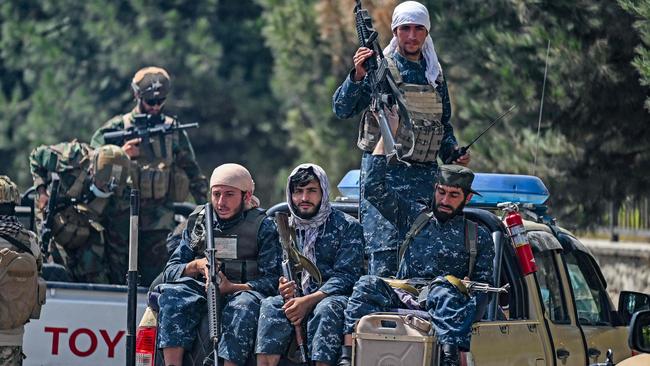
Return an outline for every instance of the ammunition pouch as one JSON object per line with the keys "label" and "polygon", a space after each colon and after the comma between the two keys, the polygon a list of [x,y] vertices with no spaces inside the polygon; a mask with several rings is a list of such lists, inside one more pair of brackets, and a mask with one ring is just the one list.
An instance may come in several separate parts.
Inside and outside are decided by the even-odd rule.
{"label": "ammunition pouch", "polygon": [[258,264],[256,260],[236,260],[220,259],[221,265],[221,270],[229,280],[234,283],[245,283],[251,280],[259,279],[260,275],[258,268]]}
{"label": "ammunition pouch", "polygon": [[366,109],[363,113],[360,121],[357,145],[362,151],[372,152],[377,144],[381,136],[381,131],[378,122],[375,117],[371,110]]}
{"label": "ammunition pouch", "polygon": [[187,198],[189,194],[189,187],[190,183],[189,178],[185,172],[185,171],[179,168],[174,168],[173,173],[172,186],[170,192],[170,197],[171,201],[176,202],[184,202]]}
{"label": "ammunition pouch", "polygon": [[94,213],[84,204],[74,204],[56,213],[53,219],[52,229],[55,241],[66,249],[76,249],[85,245],[90,237],[92,230],[102,233],[104,229],[102,225],[97,220],[93,220]]}
{"label": "ammunition pouch", "polygon": [[77,209],[77,205],[71,205],[56,213],[53,219],[52,226],[53,237],[57,243],[68,249],[75,249],[84,245],[87,241],[90,235],[91,226],[88,218]]}

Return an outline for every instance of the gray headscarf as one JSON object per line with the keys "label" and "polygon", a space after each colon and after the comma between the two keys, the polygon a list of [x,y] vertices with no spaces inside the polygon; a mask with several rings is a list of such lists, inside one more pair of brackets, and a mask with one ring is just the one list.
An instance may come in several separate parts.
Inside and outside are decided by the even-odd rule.
{"label": "gray headscarf", "polygon": [[[304,233],[299,238],[302,248],[302,254],[316,264],[315,251],[315,243],[327,220],[332,210],[329,200],[329,181],[325,172],[320,166],[314,164],[306,163],[298,166],[292,171],[288,178],[286,188],[286,195],[287,201],[291,215],[289,219],[289,224]],[[311,168],[319,181],[322,192],[322,197],[318,213],[313,217],[309,219],[302,218],[297,215],[293,206],[290,189],[290,184],[291,178],[297,174],[299,170]],[[310,274],[303,269],[301,285],[304,294],[308,293]]]}

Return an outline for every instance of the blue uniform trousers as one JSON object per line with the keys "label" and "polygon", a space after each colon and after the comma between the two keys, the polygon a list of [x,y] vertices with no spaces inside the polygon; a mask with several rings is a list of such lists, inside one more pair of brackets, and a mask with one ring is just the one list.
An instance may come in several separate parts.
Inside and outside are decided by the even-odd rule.
{"label": "blue uniform trousers", "polygon": [[[202,317],[207,313],[207,304],[203,284],[197,281],[168,284],[162,285],[162,294],[159,300],[160,307],[158,344],[158,348],[175,347],[181,347],[190,350],[196,337],[196,332]],[[247,359],[253,354],[255,338],[257,331],[257,322],[263,295],[255,291],[242,291],[225,297],[221,314],[221,335],[218,356],[241,365],[246,363]]]}
{"label": "blue uniform trousers", "polygon": [[[309,347],[309,353],[312,361],[323,362],[333,365],[338,361],[342,340],[342,334],[344,323],[344,317],[343,313],[346,306],[347,296],[338,295],[326,297],[316,305],[307,320],[307,340]],[[281,296],[275,296],[264,299],[261,306],[257,340],[256,353],[269,354],[285,354],[293,336],[294,327],[287,319],[282,308],[284,302]]]}
{"label": "blue uniform trousers", "polygon": [[[438,343],[456,345],[463,349],[469,350],[471,332],[476,310],[476,299],[461,293],[452,285],[446,282],[432,286],[428,295],[425,309],[431,317]],[[354,287],[353,293],[349,299],[345,312],[345,334],[351,334],[354,330],[355,323],[363,316],[376,312],[385,312],[398,308],[408,308],[387,283],[377,276],[367,275],[361,277]]]}

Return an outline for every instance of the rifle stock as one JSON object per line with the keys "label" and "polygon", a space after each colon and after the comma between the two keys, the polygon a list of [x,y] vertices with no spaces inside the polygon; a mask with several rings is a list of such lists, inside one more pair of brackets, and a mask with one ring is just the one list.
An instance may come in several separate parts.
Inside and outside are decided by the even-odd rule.
{"label": "rifle stock", "polygon": [[207,283],[207,299],[209,326],[209,336],[213,344],[213,360],[215,366],[217,363],[218,345],[220,334],[220,324],[221,296],[219,288],[220,281],[218,264],[216,258],[216,251],[213,231],[214,213],[212,205],[209,202],[205,204],[205,230],[206,250],[205,254],[209,264],[209,278],[206,279]]}
{"label": "rifle stock", "polygon": [[[282,247],[283,257],[282,266],[283,276],[289,281],[295,281],[293,270],[296,264],[291,262],[289,252],[289,248],[291,244],[291,229],[288,223],[288,214],[279,212],[275,214],[276,223]],[[294,357],[298,362],[303,364],[308,362],[308,354],[302,325],[294,325],[295,337],[297,348],[296,353]],[[300,291],[297,287],[294,294],[294,298],[300,296]]]}

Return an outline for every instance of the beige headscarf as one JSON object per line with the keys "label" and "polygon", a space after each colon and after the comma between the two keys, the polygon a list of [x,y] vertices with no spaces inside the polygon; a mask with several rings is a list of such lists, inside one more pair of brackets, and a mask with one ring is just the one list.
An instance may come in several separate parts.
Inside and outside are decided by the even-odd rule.
{"label": "beige headscarf", "polygon": [[216,185],[225,185],[233,187],[245,192],[251,192],[251,199],[247,202],[245,202],[245,209],[251,209],[260,206],[260,201],[257,197],[253,195],[255,186],[255,184],[249,171],[241,165],[233,163],[228,163],[219,166],[213,170],[210,180],[210,188]]}

